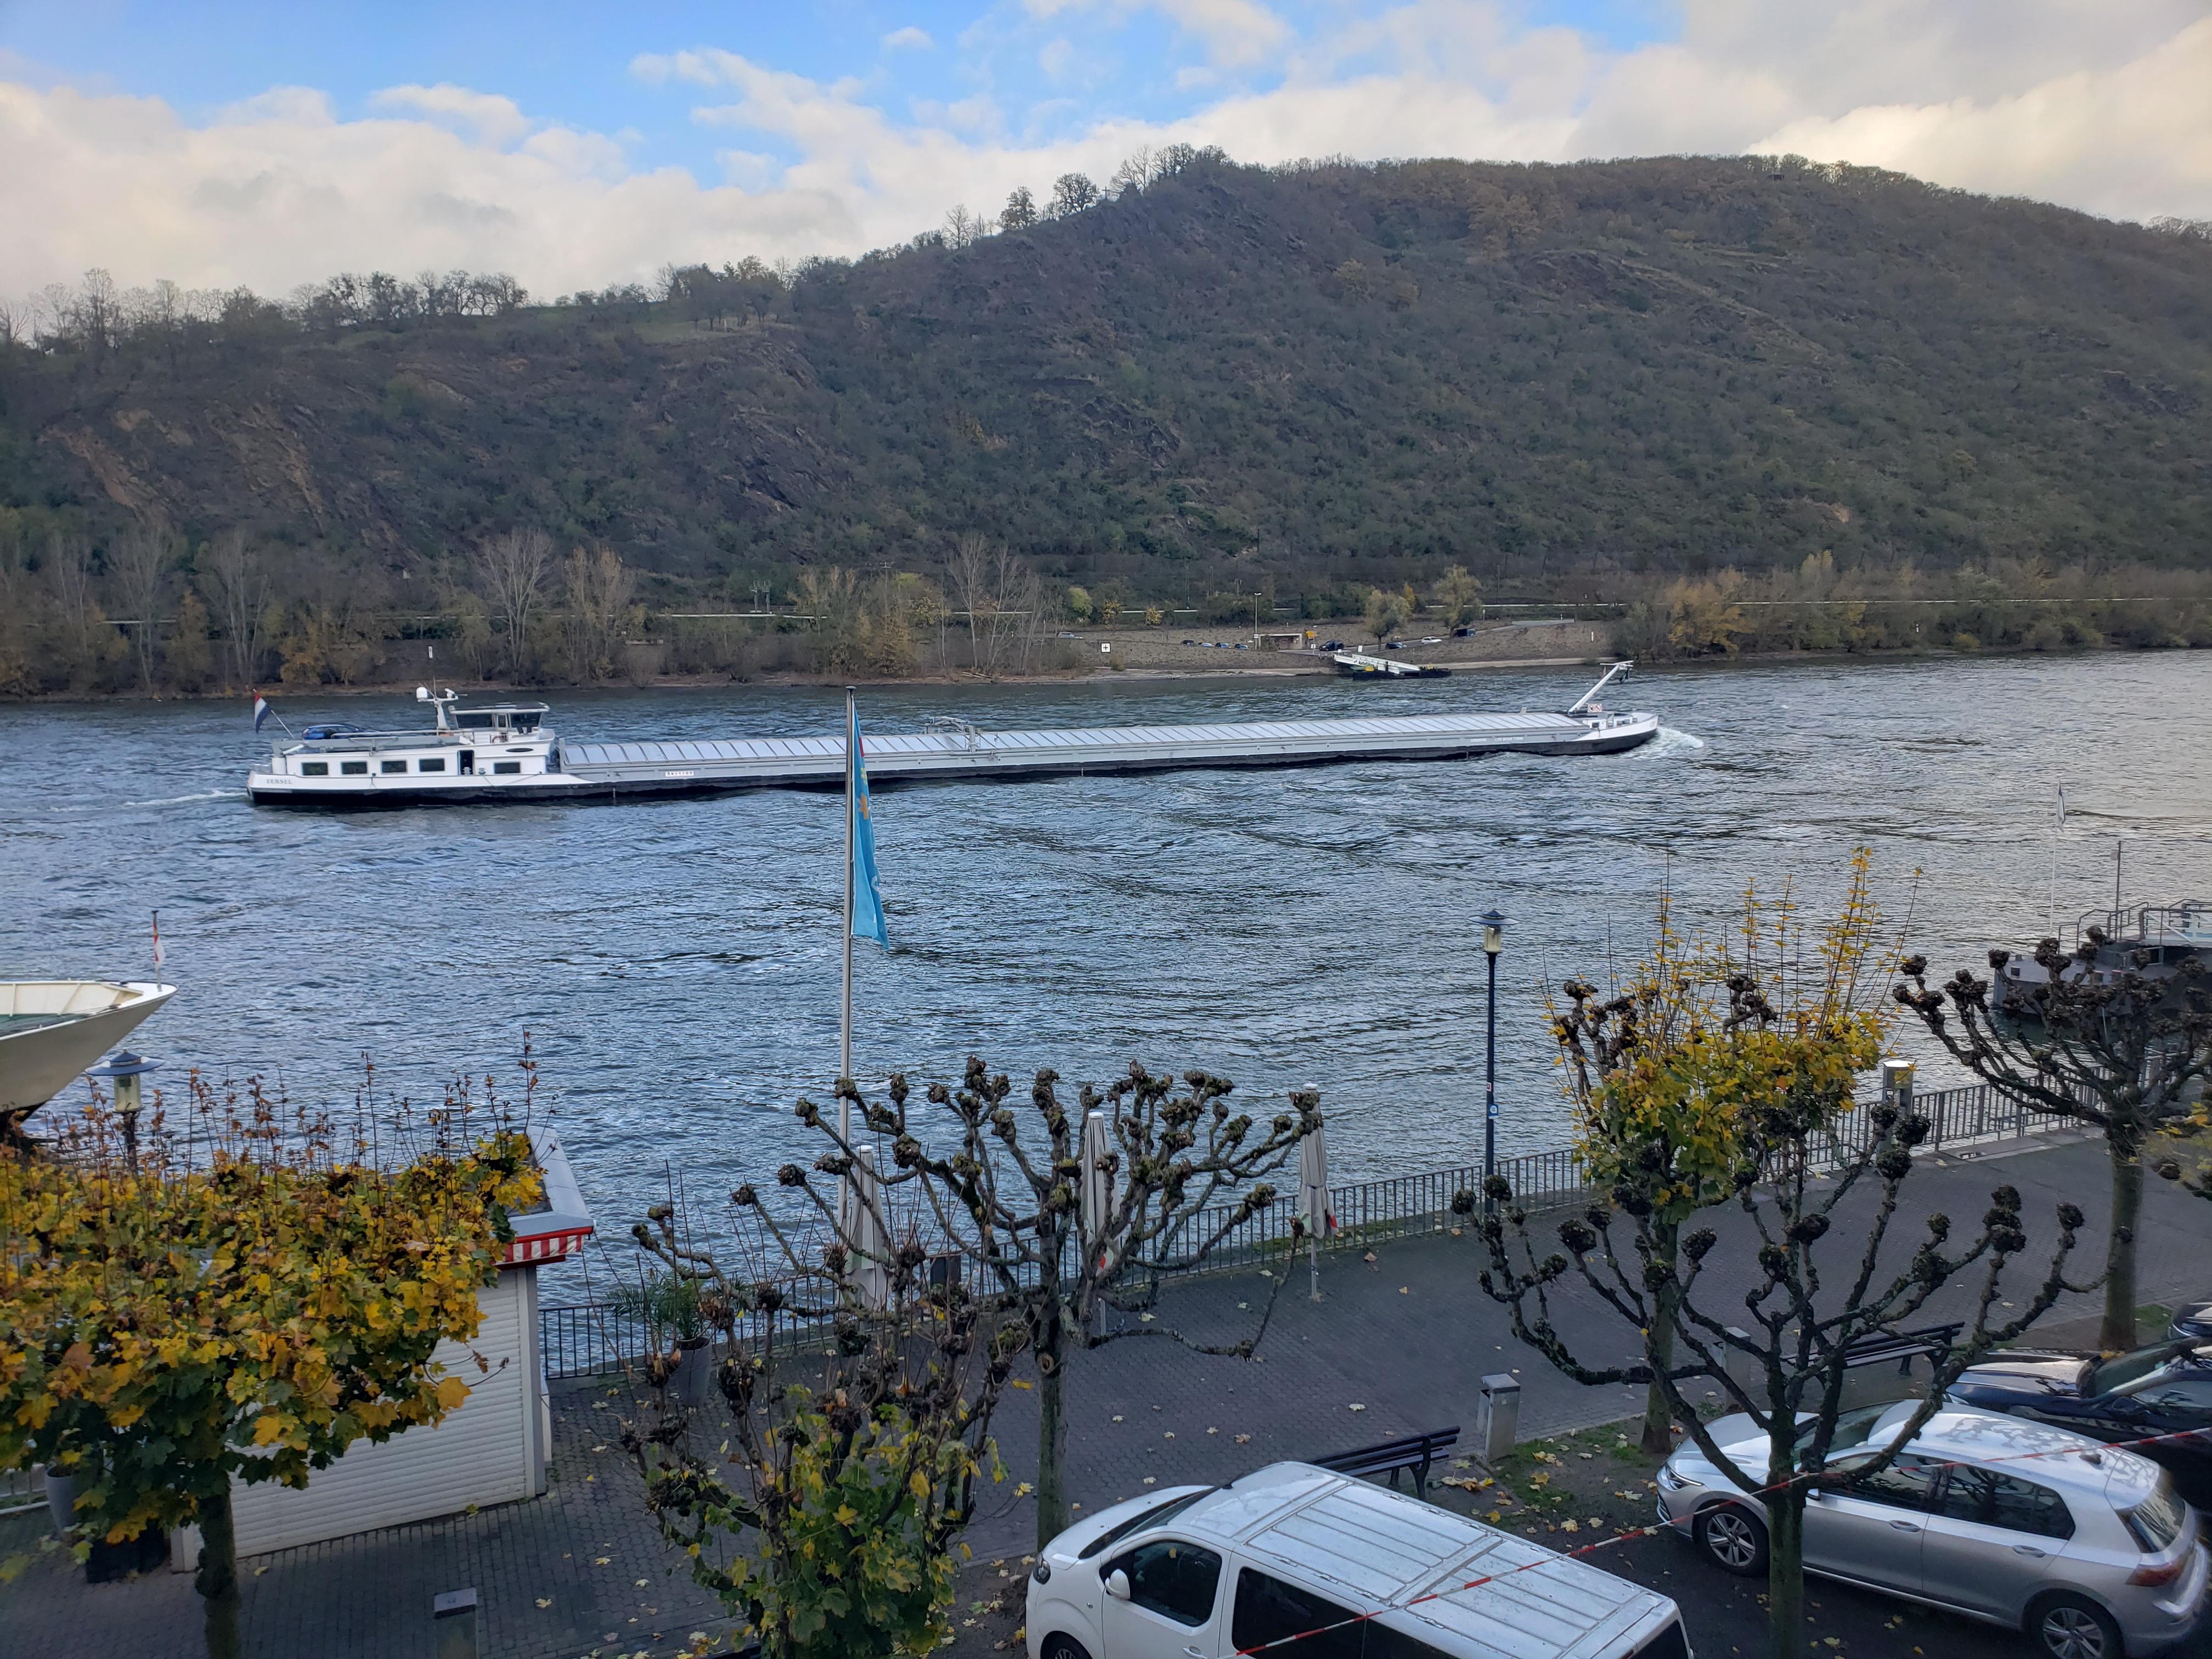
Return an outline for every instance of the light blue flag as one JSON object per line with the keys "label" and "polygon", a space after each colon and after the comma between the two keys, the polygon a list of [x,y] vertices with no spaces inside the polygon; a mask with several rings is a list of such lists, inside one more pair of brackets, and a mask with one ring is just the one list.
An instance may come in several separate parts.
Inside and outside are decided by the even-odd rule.
{"label": "light blue flag", "polygon": [[869,793],[865,765],[865,754],[855,711],[849,715],[848,741],[852,759],[854,787],[853,834],[854,876],[853,937],[871,939],[888,949],[887,930],[876,862]]}

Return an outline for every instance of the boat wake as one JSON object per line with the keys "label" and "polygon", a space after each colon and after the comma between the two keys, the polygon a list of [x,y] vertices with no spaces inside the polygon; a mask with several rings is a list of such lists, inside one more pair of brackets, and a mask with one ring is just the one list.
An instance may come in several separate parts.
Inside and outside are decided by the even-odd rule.
{"label": "boat wake", "polygon": [[1639,751],[1649,757],[1678,757],[1705,750],[1707,746],[1705,740],[1687,732],[1661,726],[1656,736]]}
{"label": "boat wake", "polygon": [[248,792],[238,789],[216,788],[181,796],[125,803],[126,807],[144,807],[187,804],[193,802],[222,799],[243,798]]}

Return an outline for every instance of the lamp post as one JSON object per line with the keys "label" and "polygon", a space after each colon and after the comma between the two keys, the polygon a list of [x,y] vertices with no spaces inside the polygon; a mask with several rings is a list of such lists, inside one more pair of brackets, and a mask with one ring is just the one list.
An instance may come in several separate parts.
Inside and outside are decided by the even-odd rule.
{"label": "lamp post", "polygon": [[125,1143],[126,1162],[135,1170],[137,1159],[137,1127],[143,1104],[141,1078],[161,1068],[159,1062],[149,1060],[127,1050],[118,1050],[107,1062],[87,1070],[85,1077],[110,1079],[113,1086],[113,1098]]}
{"label": "lamp post", "polygon": [[1495,1200],[1489,1186],[1496,1173],[1496,1137],[1498,1115],[1495,1075],[1496,991],[1498,960],[1503,947],[1503,933],[1507,919],[1494,908],[1481,917],[1484,930],[1482,945],[1487,961],[1486,1103],[1484,1163],[1484,1201],[1486,1216],[1495,1212]]}

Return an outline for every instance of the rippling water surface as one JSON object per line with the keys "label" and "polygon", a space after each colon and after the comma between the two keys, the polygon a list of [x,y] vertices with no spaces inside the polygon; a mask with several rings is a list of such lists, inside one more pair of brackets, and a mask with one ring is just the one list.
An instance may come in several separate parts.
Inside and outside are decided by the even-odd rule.
{"label": "rippling water surface", "polygon": [[[1871,843],[1893,906],[1918,868],[1914,936],[1944,968],[2043,930],[2055,868],[2062,918],[2109,902],[2118,839],[2130,899],[2212,893],[2212,747],[2203,655],[1734,667],[1640,673],[1615,702],[1661,712],[1662,738],[1634,754],[950,785],[880,792],[876,823],[894,947],[857,946],[855,1070],[955,1075],[965,1055],[1102,1081],[1131,1060],[1224,1072],[1261,1103],[1307,1082],[1322,1087],[1339,1179],[1458,1160],[1480,1142],[1484,968],[1476,916],[1495,905],[1511,919],[1500,975],[1500,1089],[1507,1150],[1559,1144],[1564,1115],[1546,1052],[1540,985],[1637,949],[1668,878],[1692,919],[1721,915],[1750,881],[1832,894],[1850,845]],[[320,816],[252,808],[240,787],[256,746],[240,705],[23,706],[0,709],[0,977],[146,976],[148,913],[159,908],[176,1000],[140,1030],[141,1046],[174,1066],[282,1077],[293,1095],[343,1101],[364,1049],[399,1086],[434,1093],[441,1072],[512,1073],[525,1030],[542,1055],[544,1089],[602,1221],[627,1221],[678,1168],[697,1193],[811,1151],[787,1110],[801,1091],[824,1098],[836,1061],[842,823],[836,796],[779,793],[612,806],[541,805]],[[946,713],[997,728],[1565,706],[1590,676],[1547,669],[1386,687],[1323,681],[1187,681],[864,692],[863,721],[889,732]],[[555,695],[553,724],[574,738],[833,732],[835,693],[732,687],[730,690]],[[284,696],[284,714],[414,725],[411,702]],[[2052,833],[2058,788],[2071,808],[2063,840]]]}

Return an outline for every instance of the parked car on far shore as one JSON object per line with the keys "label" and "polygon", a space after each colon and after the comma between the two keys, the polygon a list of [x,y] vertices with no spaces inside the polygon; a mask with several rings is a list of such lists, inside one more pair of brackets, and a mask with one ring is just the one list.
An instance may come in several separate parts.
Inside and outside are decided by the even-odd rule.
{"label": "parked car on far shore", "polygon": [[[2201,1623],[2212,1572],[2197,1516],[2164,1470],[2147,1458],[2058,1428],[1975,1410],[1944,1410],[1930,1419],[1888,1466],[1849,1487],[1814,1492],[1805,1506],[1802,1545],[1807,1571],[2024,1632],[2042,1659],[2119,1659],[2161,1652],[2187,1639]],[[1766,1510],[1691,1443],[1679,1449],[1659,1472],[1658,1516],[1713,1564],[1734,1574],[1764,1576],[1769,1554]],[[1888,1450],[1919,1401],[1866,1407],[1839,1418],[1827,1468],[1843,1476]],[[1719,1419],[1710,1431],[1719,1449],[1755,1486],[1767,1468],[1768,1437],[1747,1415]]]}

